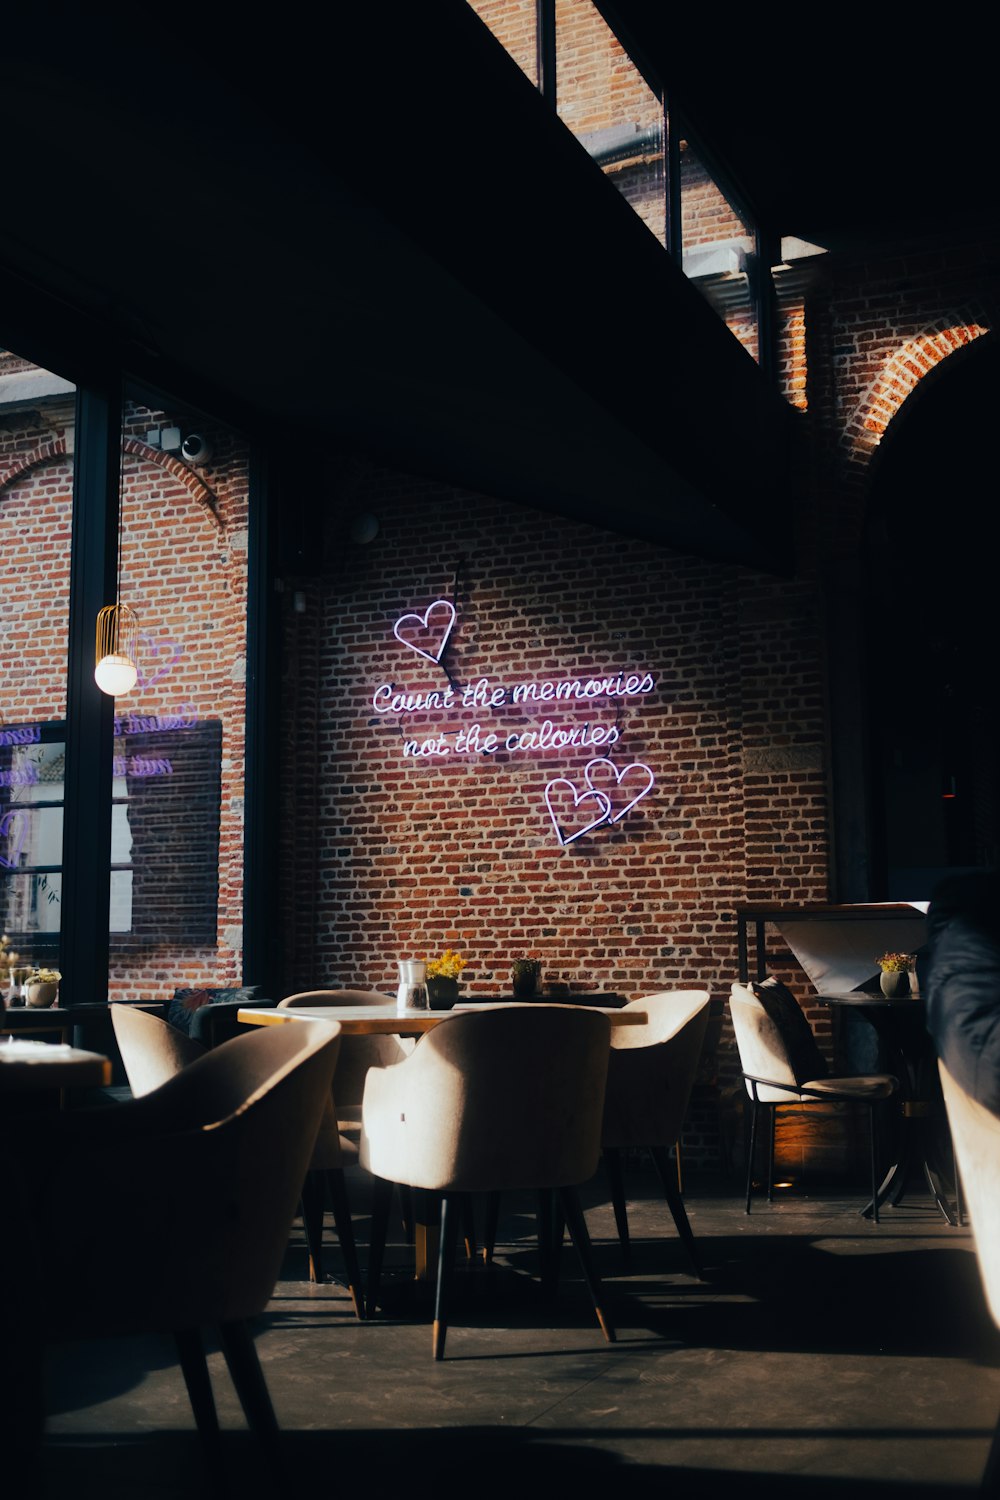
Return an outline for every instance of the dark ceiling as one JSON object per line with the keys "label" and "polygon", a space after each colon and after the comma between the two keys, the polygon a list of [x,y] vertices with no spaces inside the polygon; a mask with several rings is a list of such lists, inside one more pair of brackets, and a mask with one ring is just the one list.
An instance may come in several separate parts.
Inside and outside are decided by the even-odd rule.
{"label": "dark ceiling", "polygon": [[[786,470],[795,420],[752,363],[462,0],[362,5],[331,11],[324,31],[315,8],[255,11],[224,5],[57,7],[40,2],[5,17],[7,144],[0,253],[0,340],[13,341],[39,294],[54,301],[56,330],[83,315],[85,342],[110,341],[139,375],[238,411],[259,437],[327,454],[356,453],[695,553],[781,569],[789,492]],[[739,42],[739,65],[713,69],[692,21],[668,32],[668,7],[621,0],[622,22],[668,77],[683,74],[689,113],[780,231],[826,243],[894,230],[927,210],[929,165],[967,173],[973,127],[972,89],[951,105],[945,153],[941,109],[901,131],[896,86],[819,88],[805,49]],[[954,197],[939,184],[932,201],[942,229]]]}

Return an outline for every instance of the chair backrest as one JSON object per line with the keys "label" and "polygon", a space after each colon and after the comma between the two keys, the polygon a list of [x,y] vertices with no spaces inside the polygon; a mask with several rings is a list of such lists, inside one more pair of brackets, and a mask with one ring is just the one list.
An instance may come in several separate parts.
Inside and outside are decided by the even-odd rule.
{"label": "chair backrest", "polygon": [[320,1023],[259,1028],[204,1054],[154,1091],[112,1110],[77,1113],[58,1151],[49,1150],[36,1184],[33,1224],[38,1240],[24,1252],[39,1257],[39,1286],[49,1288],[38,1315],[56,1335],[175,1330],[238,1320],[261,1313],[273,1293],[330,1086],[340,1042],[339,1027]]}
{"label": "chair backrest", "polygon": [[[750,988],[734,982],[731,986],[730,1009],[743,1074],[765,1079],[777,1084],[797,1085],[801,1080],[796,1077],[784,1031]],[[769,1088],[758,1083],[756,1090],[757,1097],[764,1102],[792,1102],[796,1096],[784,1089]],[[754,1094],[751,1085],[747,1082],[747,1093]]]}
{"label": "chair backrest", "polygon": [[1000,1328],[1000,1118],[968,1094],[939,1060],[938,1064],[946,1109],[961,1178],[961,1183],[972,1226],[977,1259],[989,1307],[995,1322]]}
{"label": "chair backrest", "polygon": [[115,1037],[133,1096],[137,1098],[159,1087],[195,1060],[205,1055],[206,1048],[158,1016],[131,1005],[116,1003],[109,1006]]}
{"label": "chair backrest", "polygon": [[708,1021],[710,997],[705,989],[657,993],[629,1003],[623,1010],[645,1010],[649,1018],[644,1025],[612,1028],[608,1077],[601,1141],[606,1146],[673,1146],[681,1133],[701,1055]]}
{"label": "chair backrest", "polygon": [[[336,1106],[341,1115],[354,1118],[352,1112],[361,1107],[366,1077],[370,1067],[388,1067],[404,1060],[413,1049],[412,1043],[404,1046],[398,1037],[390,1035],[344,1036],[333,1086]],[[373,991],[347,988],[308,991],[291,995],[280,1002],[278,1009],[288,1009],[338,1005],[350,1006],[395,1006],[395,997]]]}
{"label": "chair backrest", "polygon": [[343,1005],[371,1006],[382,1005],[387,1006],[395,1004],[395,998],[380,992],[362,989],[346,988],[314,990],[293,994],[279,1002],[278,1009]]}
{"label": "chair backrest", "polygon": [[425,1035],[410,1057],[395,1068],[370,1072],[365,1090],[361,1162],[388,1179],[430,1189],[493,1190],[571,1185],[587,1180],[596,1170],[600,1152],[600,1130],[610,1048],[610,1028],[607,1017],[598,1011],[542,1005],[535,1002],[451,1014]]}

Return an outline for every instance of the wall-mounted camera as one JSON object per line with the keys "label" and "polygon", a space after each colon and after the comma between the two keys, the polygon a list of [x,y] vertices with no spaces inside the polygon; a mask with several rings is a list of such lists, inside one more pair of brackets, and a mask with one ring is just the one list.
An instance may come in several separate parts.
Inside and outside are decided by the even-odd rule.
{"label": "wall-mounted camera", "polygon": [[202,434],[192,433],[185,437],[181,445],[181,454],[186,462],[199,465],[208,464],[212,454],[212,446]]}

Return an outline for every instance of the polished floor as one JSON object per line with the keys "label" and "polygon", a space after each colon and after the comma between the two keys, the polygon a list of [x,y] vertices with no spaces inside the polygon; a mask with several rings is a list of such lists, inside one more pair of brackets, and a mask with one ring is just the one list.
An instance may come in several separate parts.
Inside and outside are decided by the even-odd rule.
{"label": "polished floor", "polygon": [[[704,1280],[689,1274],[650,1163],[638,1157],[629,1164],[633,1251],[624,1269],[600,1177],[585,1192],[587,1216],[617,1327],[617,1343],[603,1342],[569,1246],[556,1302],[544,1301],[536,1283],[532,1216],[506,1203],[495,1269],[478,1264],[458,1277],[445,1361],[434,1365],[425,1313],[406,1309],[412,1255],[399,1236],[389,1252],[388,1312],[359,1325],[341,1284],[310,1285],[299,1224],[271,1305],[257,1325],[257,1345],[282,1430],[283,1477],[271,1480],[245,1427],[220,1355],[211,1355],[231,1496],[358,1493],[370,1497],[461,1493],[474,1497],[576,1494],[906,1497],[934,1500],[975,1494],[1000,1404],[1000,1338],[985,1309],[969,1230],[949,1226],[919,1188],[875,1226],[859,1217],[860,1194],[794,1190],[745,1216],[738,1183],[713,1176],[684,1183],[690,1219],[703,1259]],[[41,1494],[48,1497],[198,1497],[211,1494],[185,1390],[169,1341],[109,1341],[52,1348],[49,1354]],[[364,1262],[365,1185],[351,1177]],[[328,1269],[341,1267],[335,1242]]]}

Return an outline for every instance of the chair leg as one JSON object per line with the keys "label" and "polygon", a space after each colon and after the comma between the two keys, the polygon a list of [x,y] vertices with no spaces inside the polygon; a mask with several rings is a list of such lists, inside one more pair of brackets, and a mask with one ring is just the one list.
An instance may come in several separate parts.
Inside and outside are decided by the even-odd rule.
{"label": "chair leg", "polygon": [[551,1296],[555,1295],[562,1239],[563,1215],[557,1211],[555,1191],[548,1189],[540,1189],[537,1198],[537,1227],[539,1250],[539,1274],[543,1295]]}
{"label": "chair leg", "polygon": [[627,1262],[630,1254],[630,1242],[624,1182],[624,1168],[621,1149],[606,1146],[603,1151],[604,1160],[610,1187],[612,1203],[620,1247],[623,1261]]}
{"label": "chair leg", "polygon": [[433,1329],[433,1358],[437,1361],[443,1360],[447,1329],[447,1310],[457,1243],[459,1215],[465,1216],[467,1194],[445,1194],[442,1199],[441,1220]]}
{"label": "chair leg", "polygon": [[218,1446],[219,1425],[202,1338],[198,1328],[176,1332],[174,1336],[179,1361],[191,1404],[198,1432],[208,1450],[216,1450]]}
{"label": "chair leg", "polygon": [[751,1112],[749,1141],[747,1151],[747,1169],[745,1211],[749,1215],[751,1211],[751,1200],[753,1173],[757,1131],[759,1104],[756,1099],[751,1099],[750,1104]]}
{"label": "chair leg", "polygon": [[249,1427],[259,1441],[266,1467],[273,1483],[277,1485],[283,1481],[279,1441],[280,1431],[251,1332],[245,1321],[220,1324],[218,1332],[223,1353]]}
{"label": "chair leg", "polygon": [[662,1184],[664,1191],[677,1231],[697,1278],[702,1280],[702,1273],[693,1236],[682,1197],[674,1182],[668,1152],[662,1147],[651,1147],[651,1154]]}
{"label": "chair leg", "polygon": [[325,1174],[334,1222],[346,1268],[346,1277],[356,1316],[361,1321],[365,1316],[364,1291],[352,1223],[344,1173],[342,1169],[332,1169]]}
{"label": "chair leg", "polygon": [[462,1218],[463,1236],[466,1259],[471,1261],[475,1258],[477,1251],[474,1208],[472,1194],[464,1194],[462,1198]]}
{"label": "chair leg", "polygon": [[314,1283],[321,1282],[323,1276],[322,1261],[323,1199],[321,1176],[313,1171],[309,1171],[303,1183],[301,1198],[301,1212],[308,1253],[309,1280]]}
{"label": "chair leg", "polygon": [[876,1108],[874,1102],[869,1105],[870,1127],[871,1179],[872,1200],[872,1216],[875,1224],[879,1224],[879,1208],[878,1195],[879,1185],[877,1167],[877,1135]]}
{"label": "chair leg", "polygon": [[995,1500],[1000,1494],[1000,1416],[998,1418],[980,1485],[980,1493]]}
{"label": "chair leg", "polygon": [[616,1342],[616,1333],[604,1305],[603,1288],[594,1266],[589,1235],[577,1192],[574,1187],[563,1187],[558,1192],[559,1204],[579,1256],[585,1279],[591,1296],[598,1321],[607,1342]]}
{"label": "chair leg", "polygon": [[251,1431],[266,1439],[276,1435],[279,1429],[252,1335],[245,1321],[223,1323],[219,1328],[220,1342],[235,1387]]}
{"label": "chair leg", "polygon": [[373,1317],[376,1309],[389,1213],[393,1191],[393,1184],[385,1179],[373,1177],[367,1299],[367,1317]]}
{"label": "chair leg", "polygon": [[777,1106],[771,1105],[769,1111],[770,1116],[769,1127],[768,1165],[767,1188],[767,1199],[769,1203],[773,1202],[774,1167]]}
{"label": "chair leg", "polygon": [[483,1258],[487,1264],[491,1263],[494,1255],[498,1224],[500,1197],[499,1192],[491,1192],[487,1194],[484,1227],[484,1235]]}

